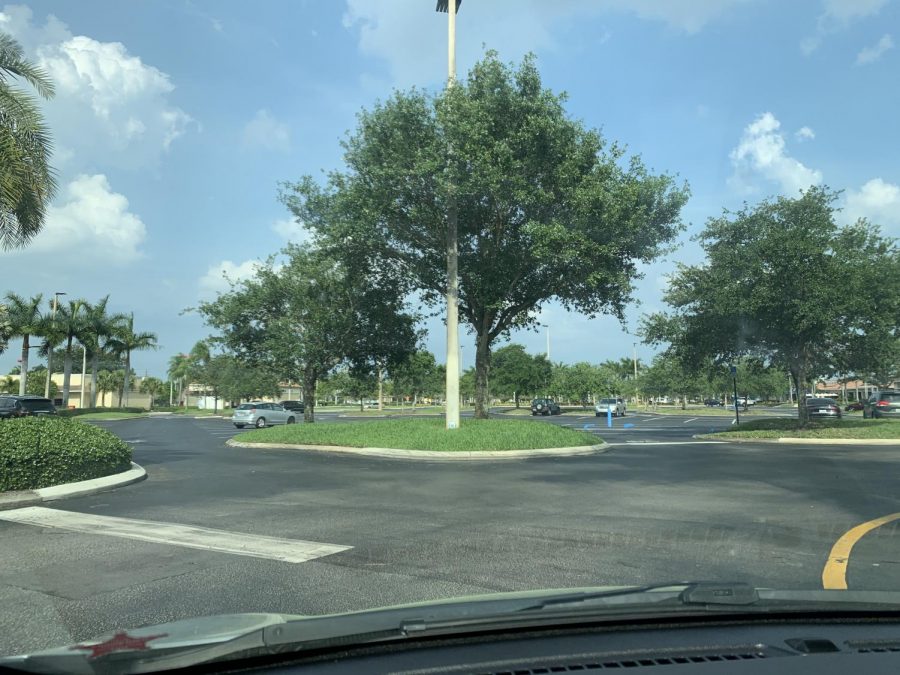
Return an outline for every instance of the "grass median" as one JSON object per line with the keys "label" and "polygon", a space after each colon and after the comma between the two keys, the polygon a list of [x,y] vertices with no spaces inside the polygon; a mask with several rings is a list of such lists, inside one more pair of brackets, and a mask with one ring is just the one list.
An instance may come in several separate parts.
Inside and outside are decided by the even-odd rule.
{"label": "grass median", "polygon": [[324,423],[288,425],[246,432],[235,438],[240,441],[359,447],[369,447],[441,451],[493,451],[554,448],[593,445],[602,442],[595,435],[553,425],[535,424],[529,421],[511,420],[481,420],[463,419],[459,430],[445,431],[443,419],[389,419],[357,423]]}
{"label": "grass median", "polygon": [[781,418],[749,421],[732,430],[704,435],[707,437],[725,439],[732,438],[764,439],[791,438],[849,439],[900,439],[900,421],[879,419],[812,420],[802,429],[798,420]]}

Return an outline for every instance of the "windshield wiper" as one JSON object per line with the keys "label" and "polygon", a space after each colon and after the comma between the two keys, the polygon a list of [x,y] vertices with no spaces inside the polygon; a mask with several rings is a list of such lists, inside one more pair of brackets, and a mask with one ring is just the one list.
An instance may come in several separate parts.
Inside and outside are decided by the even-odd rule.
{"label": "windshield wiper", "polygon": [[751,605],[759,600],[758,592],[754,587],[742,582],[728,582],[676,581],[671,582],[592,592],[567,593],[544,598],[539,602],[522,608],[518,611],[530,611],[602,601],[615,600],[615,604],[630,604],[633,600],[627,600],[632,596],[639,596],[642,605],[650,598],[642,597],[652,593],[654,604],[676,601],[680,605]]}

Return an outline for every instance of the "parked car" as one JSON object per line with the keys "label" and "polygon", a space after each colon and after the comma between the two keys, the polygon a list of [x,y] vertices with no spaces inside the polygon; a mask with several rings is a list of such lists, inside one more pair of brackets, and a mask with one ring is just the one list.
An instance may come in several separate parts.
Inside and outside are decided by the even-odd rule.
{"label": "parked car", "polygon": [[620,398],[604,398],[598,400],[594,407],[595,409],[595,417],[604,416],[611,412],[612,415],[616,417],[625,415],[626,407],[624,400]]}
{"label": "parked car", "polygon": [[704,405],[708,407],[722,407],[723,403],[717,399],[704,399]]}
{"label": "parked car", "polygon": [[37,396],[0,395],[0,419],[8,419],[31,416],[36,416],[57,415],[56,409],[52,402],[48,399],[43,397]]}
{"label": "parked car", "polygon": [[301,401],[291,400],[280,401],[280,405],[290,412],[305,413],[305,402]]}
{"label": "parked car", "polygon": [[825,398],[806,398],[806,404],[809,417],[837,418],[841,418],[842,415],[840,407],[835,400]]}
{"label": "parked car", "polygon": [[243,428],[249,425],[258,428],[279,424],[294,424],[296,420],[296,413],[287,410],[279,404],[258,401],[239,405],[233,412],[232,421],[237,428]]}
{"label": "parked car", "polygon": [[855,411],[859,411],[864,409],[864,403],[860,401],[849,403],[849,404],[845,406],[844,410],[847,412]]}
{"label": "parked car", "polygon": [[900,390],[881,390],[873,393],[864,404],[863,413],[864,418],[896,418],[900,417]]}
{"label": "parked car", "polygon": [[556,415],[561,414],[561,408],[556,402],[551,399],[545,398],[537,398],[531,401],[531,415]]}

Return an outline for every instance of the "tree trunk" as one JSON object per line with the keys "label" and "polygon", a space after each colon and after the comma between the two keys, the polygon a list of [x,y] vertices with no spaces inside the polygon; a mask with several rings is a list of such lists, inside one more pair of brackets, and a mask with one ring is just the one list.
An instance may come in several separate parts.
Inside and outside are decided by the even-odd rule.
{"label": "tree trunk", "polygon": [[69,335],[67,339],[66,348],[64,359],[62,402],[64,407],[68,407],[68,402],[70,390],[70,384],[72,368],[72,348],[73,336]]}
{"label": "tree trunk", "polygon": [[378,391],[378,410],[381,411],[383,410],[383,370],[379,364],[377,371]]}
{"label": "tree trunk", "polygon": [[19,395],[24,396],[26,392],[26,383],[28,368],[28,362],[30,347],[30,335],[26,333],[23,337],[19,386]]}
{"label": "tree trunk", "polygon": [[477,336],[476,343],[475,386],[475,419],[488,419],[488,383],[490,364],[490,347],[489,338],[486,331]]}
{"label": "tree trunk", "polygon": [[520,406],[519,393],[520,392],[516,391],[514,392],[514,396],[515,408],[517,408],[517,410]]}
{"label": "tree trunk", "polygon": [[790,372],[794,382],[795,389],[797,393],[798,411],[798,418],[802,427],[807,425],[809,421],[808,410],[806,403],[806,375],[805,368],[799,364],[791,368]]}
{"label": "tree trunk", "polygon": [[[128,405],[128,398],[130,379],[130,350],[126,350],[125,365],[125,369],[123,381],[123,390],[125,394],[125,404]],[[121,408],[121,401],[120,406]]]}
{"label": "tree trunk", "polygon": [[97,385],[99,356],[96,352],[92,355],[91,378],[91,407],[94,408],[97,406]]}
{"label": "tree trunk", "polygon": [[316,399],[317,371],[312,367],[308,367],[304,369],[303,386],[303,397],[305,405],[304,412],[304,423],[314,423],[314,410]]}
{"label": "tree trunk", "polygon": [[681,406],[682,410],[686,410],[687,397],[686,394],[682,394],[682,404]]}

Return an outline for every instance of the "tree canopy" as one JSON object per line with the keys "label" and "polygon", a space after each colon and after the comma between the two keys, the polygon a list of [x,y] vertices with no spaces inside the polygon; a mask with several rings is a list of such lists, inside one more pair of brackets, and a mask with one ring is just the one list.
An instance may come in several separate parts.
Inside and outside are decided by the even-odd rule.
{"label": "tree canopy", "polygon": [[[881,236],[879,228],[863,219],[841,228],[834,219],[837,194],[823,187],[812,187],[795,198],[781,197],[711,219],[698,238],[708,257],[702,265],[681,265],[671,280],[665,299],[673,311],[647,316],[643,329],[650,343],[668,343],[670,353],[685,364],[696,366],[711,357],[716,363],[727,363],[747,354],[791,373],[798,392],[806,392],[812,378],[856,371],[871,365],[896,345],[900,323],[900,254],[894,240]],[[801,420],[806,418],[806,406],[799,406]]]}
{"label": "tree canopy", "polygon": [[509,331],[536,325],[536,312],[551,299],[590,317],[603,312],[620,316],[631,297],[639,263],[653,261],[680,230],[679,214],[689,192],[669,175],[650,173],[638,157],[626,157],[625,150],[567,115],[564,97],[544,88],[533,57],[527,56],[516,68],[503,63],[491,51],[457,85],[434,95],[417,89],[398,93],[359,115],[358,127],[344,143],[346,171],[331,173],[323,187],[309,177],[282,187],[282,200],[302,222],[316,231],[324,246],[331,246],[367,270],[366,275],[418,293],[427,305],[441,304],[446,288],[447,205],[454,202],[458,218],[460,320],[476,334],[476,415],[485,417],[491,344]]}

